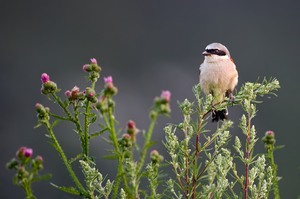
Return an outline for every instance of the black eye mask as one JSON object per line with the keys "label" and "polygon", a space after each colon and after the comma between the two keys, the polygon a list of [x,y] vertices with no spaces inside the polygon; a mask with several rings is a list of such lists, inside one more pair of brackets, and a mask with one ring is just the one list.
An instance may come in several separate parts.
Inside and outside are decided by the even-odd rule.
{"label": "black eye mask", "polygon": [[227,54],[223,51],[218,49],[206,49],[205,51],[208,53],[217,55],[221,56],[225,56]]}

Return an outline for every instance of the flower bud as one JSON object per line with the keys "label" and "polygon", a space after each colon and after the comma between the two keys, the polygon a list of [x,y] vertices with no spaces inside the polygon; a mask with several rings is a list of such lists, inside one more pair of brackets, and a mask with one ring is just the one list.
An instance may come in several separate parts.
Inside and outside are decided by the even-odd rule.
{"label": "flower bud", "polygon": [[38,113],[45,112],[45,109],[43,105],[39,103],[36,103],[35,106],[36,110]]}
{"label": "flower bud", "polygon": [[26,149],[26,147],[20,147],[18,151],[16,152],[16,156],[21,159],[22,158],[24,157],[24,153]]}
{"label": "flower bud", "polygon": [[33,163],[35,167],[36,166],[37,169],[39,170],[43,169],[43,163],[42,165],[43,161],[43,160],[42,156],[38,156],[34,159]]}
{"label": "flower bud", "polygon": [[97,80],[100,76],[99,72],[92,71],[90,74],[90,79],[94,81],[98,81]]}
{"label": "flower bud", "polygon": [[275,139],[275,135],[273,131],[269,130],[270,131],[266,131],[265,135],[262,139],[263,142],[267,145],[274,145],[276,141]]}
{"label": "flower bud", "polygon": [[72,94],[73,93],[69,90],[67,90],[67,92],[66,90],[64,94],[68,97],[66,98],[70,98]]}
{"label": "flower bud", "polygon": [[21,180],[27,177],[28,176],[28,172],[26,170],[23,166],[21,166],[16,170],[18,171],[17,174],[18,179]]}
{"label": "flower bud", "polygon": [[166,91],[162,91],[161,95],[160,97],[156,97],[154,100],[155,106],[155,111],[160,114],[167,114],[171,112],[170,103],[171,96],[171,92],[167,90]]}
{"label": "flower bud", "polygon": [[71,91],[69,90],[66,91],[65,94],[70,101],[76,100],[78,99],[80,95],[80,91],[79,87],[75,86],[74,86]]}
{"label": "flower bud", "polygon": [[104,96],[100,96],[98,99],[97,103],[95,105],[96,109],[100,111],[102,113],[106,112],[107,111],[107,107],[105,102],[106,98]]}
{"label": "flower bud", "polygon": [[152,150],[150,154],[150,158],[153,164],[154,162],[156,164],[157,163],[161,163],[159,162],[163,161],[163,156],[161,156],[157,150],[153,150],[153,152]]}
{"label": "flower bud", "polygon": [[136,125],[134,121],[130,120],[129,120],[127,125],[128,127],[128,129],[135,129],[136,127]]}
{"label": "flower bud", "polygon": [[136,138],[136,135],[138,131],[136,127],[136,125],[134,121],[130,120],[129,120],[127,124],[127,132],[131,137],[133,142],[135,142]]}
{"label": "flower bud", "polygon": [[19,163],[15,158],[11,160],[6,164],[6,167],[9,169],[17,169],[19,164]]}
{"label": "flower bud", "polygon": [[43,157],[39,155],[39,156],[36,157],[36,161],[40,162],[41,164],[43,161]]}
{"label": "flower bud", "polygon": [[104,77],[105,86],[104,93],[106,95],[115,95],[117,92],[118,91],[116,87],[114,86],[112,76],[107,76],[109,77]]}
{"label": "flower bud", "polygon": [[131,136],[130,135],[126,133],[126,134],[123,135],[123,136],[119,141],[120,146],[124,148],[127,148],[132,146]]}
{"label": "flower bud", "polygon": [[57,91],[57,84],[55,82],[51,81],[49,81],[45,82],[42,86],[42,89],[41,90],[42,94],[46,94],[53,93]]}
{"label": "flower bud", "polygon": [[83,68],[83,70],[87,72],[91,72],[92,70],[92,66],[89,64],[84,64],[82,68]]}
{"label": "flower bud", "polygon": [[96,103],[97,101],[96,95],[94,90],[92,88],[88,87],[87,87],[85,91],[85,95],[88,101],[91,101],[92,103]]}

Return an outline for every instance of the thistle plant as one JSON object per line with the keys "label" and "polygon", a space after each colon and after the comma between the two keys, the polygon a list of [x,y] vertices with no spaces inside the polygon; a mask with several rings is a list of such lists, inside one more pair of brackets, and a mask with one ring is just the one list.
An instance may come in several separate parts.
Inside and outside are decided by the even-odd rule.
{"label": "thistle plant", "polygon": [[[112,76],[104,77],[104,87],[98,94],[96,91],[96,83],[100,77],[101,68],[94,57],[90,63],[83,65],[83,69],[88,75],[88,79],[91,84],[82,91],[76,85],[70,90],[64,92],[66,99],[62,99],[58,94],[60,91],[56,83],[51,80],[49,74],[43,73],[41,77],[42,85],[41,93],[52,99],[60,106],[64,113],[63,117],[50,111],[51,109],[40,104],[36,104],[36,109],[38,113],[38,126],[45,126],[52,144],[59,154],[74,184],[73,188],[51,184],[57,188],[68,193],[81,196],[91,199],[104,197],[105,198],[117,198],[118,196],[129,198],[138,198],[141,193],[149,194],[139,188],[141,178],[146,174],[145,162],[149,149],[152,144],[152,136],[155,124],[159,115],[167,115],[171,112],[169,103],[171,95],[170,91],[163,91],[160,97],[155,98],[153,107],[150,112],[150,124],[148,130],[145,135],[145,141],[141,149],[136,145],[136,135],[138,130],[134,121],[130,120],[127,125],[127,132],[120,136],[116,127],[116,120],[114,113],[116,104],[114,98],[118,91],[117,87],[114,85]],[[109,157],[117,160],[117,174],[114,180],[104,179],[102,173],[96,169],[96,163],[95,158],[91,156],[89,144],[91,140],[105,133],[109,135],[107,142],[112,145],[112,153]],[[61,121],[73,123],[76,129],[75,133],[79,138],[82,151],[72,158],[67,157],[61,145],[54,132],[54,127]],[[77,161],[80,163],[85,180],[85,184],[79,180],[79,174],[75,173],[72,164]],[[100,130],[96,132],[90,132],[90,126],[96,122],[100,125]],[[134,158],[135,151],[140,155],[136,161]],[[158,168],[160,163],[156,162],[155,172]],[[154,186],[151,191],[154,192]]]}
{"label": "thistle plant", "polygon": [[[277,172],[277,165],[274,160],[275,140],[273,132],[268,131],[263,139],[266,149],[266,154],[256,154],[255,149],[260,133],[256,131],[253,120],[257,113],[256,104],[261,102],[257,98],[268,94],[272,94],[280,88],[279,83],[275,78],[265,79],[260,83],[246,83],[235,94],[234,100],[227,98],[221,102],[213,105],[214,99],[213,95],[202,96],[200,85],[193,86],[193,91],[195,98],[194,102],[186,99],[178,104],[182,114],[182,121],[177,124],[169,124],[164,128],[165,136],[163,143],[169,157],[164,158],[157,150],[153,149],[149,152],[154,143],[152,139],[156,123],[160,115],[169,116],[171,112],[170,104],[171,96],[170,91],[164,90],[161,95],[155,98],[149,114],[149,126],[143,132],[142,145],[138,145],[137,139],[141,139],[139,125],[129,118],[127,124],[119,124],[115,117],[116,103],[114,99],[119,90],[114,83],[112,76],[104,77],[103,88],[99,89],[97,84],[100,77],[101,68],[94,57],[89,64],[83,65],[82,69],[87,75],[88,85],[82,90],[77,85],[61,94],[58,84],[52,80],[48,74],[44,73],[41,76],[42,85],[41,92],[63,110],[60,115],[38,102],[35,106],[37,113],[38,123],[37,127],[44,126],[47,131],[46,136],[59,155],[74,185],[68,187],[51,183],[55,187],[64,192],[88,199],[111,198],[133,199],[142,198],[158,199],[163,198],[209,199],[214,198],[240,198],[251,199],[276,197],[280,199]],[[14,182],[25,190],[28,199],[34,198],[31,188],[31,183],[42,178],[37,173],[42,167],[42,158],[31,159],[30,149],[26,148],[18,151],[17,158],[8,163],[8,168],[17,170]],[[110,152],[106,157],[116,161],[115,175],[103,174],[99,169],[99,157],[90,150],[90,140],[101,137],[110,144]],[[74,157],[68,157],[57,135],[56,125],[61,125],[65,123],[72,123],[75,129],[74,135],[78,138],[81,150],[76,152]],[[208,124],[212,110],[221,110],[231,106],[239,106],[244,111],[236,128],[233,121],[229,120],[221,121],[209,129]],[[81,172],[75,172],[73,165],[77,162],[81,166]],[[100,128],[93,132],[91,125],[97,124]],[[238,132],[232,140],[231,130]],[[164,173],[161,167],[163,166],[171,172]],[[235,142],[232,146],[229,141]]]}
{"label": "thistle plant", "polygon": [[18,186],[22,187],[26,195],[26,199],[35,199],[36,197],[33,193],[32,188],[31,186],[33,182],[37,182],[42,180],[46,180],[52,177],[51,176],[50,174],[40,175],[39,173],[43,168],[43,157],[39,155],[34,158],[32,157],[33,155],[33,151],[31,148],[25,147],[21,147],[16,153],[16,157],[12,159],[7,163],[6,167],[11,170],[16,170],[16,173],[13,179],[13,183]]}

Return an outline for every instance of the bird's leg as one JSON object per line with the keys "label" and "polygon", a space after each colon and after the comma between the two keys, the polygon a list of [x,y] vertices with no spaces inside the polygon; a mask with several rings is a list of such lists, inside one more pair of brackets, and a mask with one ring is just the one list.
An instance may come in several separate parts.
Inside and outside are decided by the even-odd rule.
{"label": "bird's leg", "polygon": [[[211,116],[212,122],[216,122],[214,121],[218,122],[219,118],[217,112],[217,111],[213,102],[214,101],[213,99],[211,106]],[[214,95],[214,94],[212,90],[211,89],[210,93],[213,97]]]}
{"label": "bird's leg", "polygon": [[219,121],[219,117],[218,112],[215,108],[214,105],[211,110],[211,116],[212,122],[218,122]]}

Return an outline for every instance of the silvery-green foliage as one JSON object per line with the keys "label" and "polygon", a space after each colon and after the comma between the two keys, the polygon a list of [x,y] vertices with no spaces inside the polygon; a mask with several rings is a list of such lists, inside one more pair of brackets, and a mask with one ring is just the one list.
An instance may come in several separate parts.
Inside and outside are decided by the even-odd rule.
{"label": "silvery-green foliage", "polygon": [[[83,172],[85,176],[85,178],[87,189],[90,193],[94,193],[95,191],[99,193],[99,195],[95,195],[95,198],[100,198],[105,197],[103,198],[108,198],[112,190],[113,186],[113,181],[112,183],[109,179],[107,180],[105,185],[103,186],[102,184],[104,180],[102,175],[95,167],[91,167],[88,162],[81,160],[79,161],[83,169]],[[90,194],[93,195],[94,195],[94,194]]]}
{"label": "silvery-green foliage", "polygon": [[[252,123],[252,119],[256,116],[257,111],[256,106],[257,101],[257,96],[262,96],[266,94],[271,94],[279,88],[279,83],[276,79],[264,80],[260,83],[245,83],[236,94],[234,103],[229,100],[213,105],[214,100],[212,95],[205,96],[205,98],[200,96],[201,88],[198,84],[192,89],[196,98],[196,104],[186,99],[179,105],[183,116],[183,121],[178,124],[170,124],[164,128],[165,134],[165,140],[164,144],[171,158],[169,162],[173,169],[176,178],[167,181],[168,189],[174,198],[239,198],[243,196],[248,196],[245,198],[268,198],[272,185],[273,173],[272,168],[268,166],[263,155],[255,155],[254,150],[257,140],[257,133],[255,127]],[[246,113],[241,116],[239,126],[243,134],[235,136],[233,147],[235,154],[232,154],[228,145],[231,136],[229,130],[233,126],[233,122],[229,120],[223,121],[219,127],[219,124],[214,132],[205,129],[207,122],[208,116],[212,109],[219,110],[225,108],[230,105],[240,105]],[[240,160],[244,166],[244,169],[237,168],[237,165]],[[244,135],[245,143],[241,142],[242,135]],[[240,192],[236,190],[243,190]]]}
{"label": "silvery-green foliage", "polygon": [[272,177],[273,179],[272,173],[272,169],[271,167],[266,165],[265,155],[260,155],[257,159],[254,165],[250,170],[249,173],[249,182],[250,198],[268,198],[268,193],[272,184]]}

